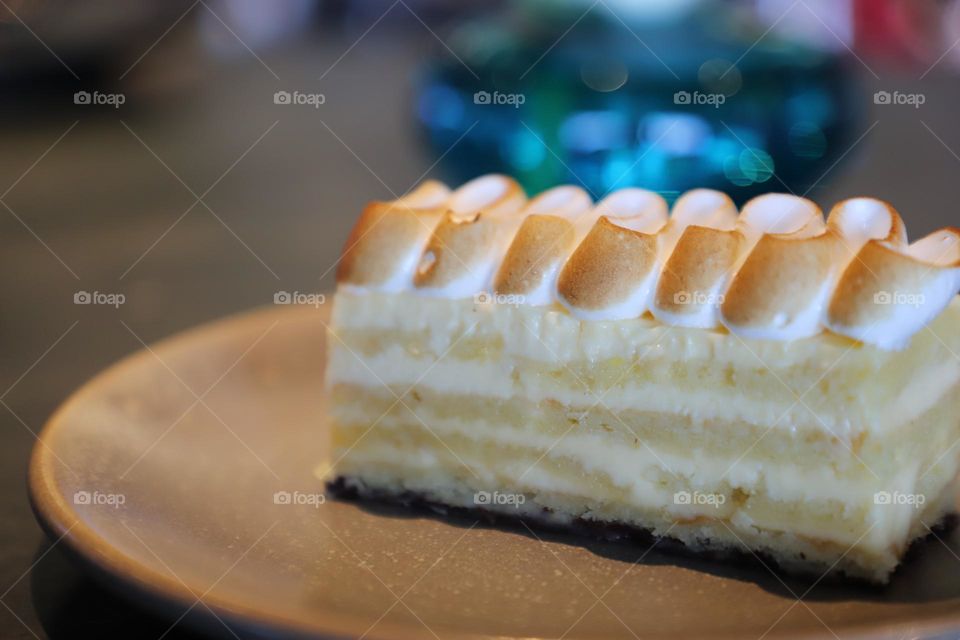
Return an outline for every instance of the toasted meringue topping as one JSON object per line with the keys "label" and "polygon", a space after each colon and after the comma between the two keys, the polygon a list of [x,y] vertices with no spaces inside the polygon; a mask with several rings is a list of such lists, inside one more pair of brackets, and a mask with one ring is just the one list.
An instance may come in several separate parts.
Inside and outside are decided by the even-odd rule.
{"label": "toasted meringue topping", "polygon": [[894,245],[902,245],[907,243],[906,231],[902,220],[897,212],[888,203],[872,198],[861,197],[844,200],[835,205],[828,216],[827,226],[839,234],[847,248],[857,251],[869,240],[881,240]]}
{"label": "toasted meringue topping", "polygon": [[868,241],[842,274],[832,295],[825,326],[837,333],[887,349],[905,348],[912,336],[943,311],[960,289],[960,229],[948,228],[933,233],[906,247],[876,240]]}
{"label": "toasted meringue topping", "polygon": [[869,198],[853,198],[834,205],[826,222],[819,207],[809,200],[785,194],[767,194],[747,202],[738,218],[734,204],[723,193],[699,188],[678,198],[668,219],[666,202],[657,194],[639,189],[620,189],[593,207],[588,195],[574,186],[556,187],[527,202],[522,189],[510,178],[491,174],[465,184],[452,193],[440,183],[428,181],[402,199],[368,204],[347,242],[337,274],[338,284],[357,290],[399,291],[412,288],[422,294],[462,298],[490,291],[514,296],[516,304],[544,305],[558,302],[583,321],[639,317],[649,311],[663,323],[708,329],[721,325],[747,338],[790,340],[811,336],[825,329],[885,349],[899,349],[946,307],[960,289],[960,230],[947,227],[909,245],[902,219],[888,203]]}
{"label": "toasted meringue topping", "polygon": [[496,174],[492,174],[471,180],[453,192],[447,204],[448,209],[455,215],[461,217],[471,217],[480,212],[490,215],[513,213],[527,198],[517,183],[511,178]]}
{"label": "toasted meringue topping", "polygon": [[579,187],[568,185],[551,188],[538,195],[530,201],[524,211],[524,215],[550,215],[574,220],[578,219],[592,207],[593,203],[588,193]]}
{"label": "toasted meringue topping", "polygon": [[440,182],[426,181],[408,195],[391,202],[373,202],[367,206],[348,238],[337,271],[337,281],[348,286],[364,287],[384,291],[399,291],[410,285],[416,265],[427,241],[444,212],[443,206],[450,194],[450,190]]}
{"label": "toasted meringue topping", "polygon": [[498,269],[493,286],[494,292],[501,295],[522,296],[523,302],[533,305],[545,305],[553,302],[557,274],[563,262],[575,246],[579,236],[577,223],[586,217],[592,206],[592,201],[587,193],[578,187],[562,186],[544,192],[530,202],[524,211],[525,217]]}
{"label": "toasted meringue topping", "polygon": [[812,201],[787,194],[771,193],[753,198],[744,205],[738,221],[738,227],[749,239],[756,241],[764,234],[788,235],[797,238],[809,237],[819,235],[825,228],[821,209]]}
{"label": "toasted meringue topping", "polygon": [[579,246],[575,249],[561,271],[557,284],[558,300],[575,315],[584,319],[616,319],[637,317],[647,310],[653,282],[657,274],[658,243],[657,234],[667,222],[667,204],[658,194],[639,189],[623,189],[601,201],[595,208],[601,215]]}
{"label": "toasted meringue topping", "polygon": [[721,320],[731,331],[748,337],[772,339],[793,339],[811,336],[820,332],[824,302],[829,289],[831,269],[837,248],[835,235],[825,233],[815,237],[798,238],[787,235],[764,234],[758,241],[732,280],[721,306]]}
{"label": "toasted meringue topping", "polygon": [[910,245],[907,249],[907,254],[918,260],[940,267],[956,267],[960,261],[960,228],[946,228],[934,232]]}
{"label": "toasted meringue topping", "polygon": [[737,225],[747,239],[746,251],[742,254],[720,306],[720,321],[733,332],[747,337],[766,339],[794,339],[811,336],[821,331],[821,321],[832,269],[836,238],[827,232],[820,207],[807,199],[785,194],[767,194],[753,199],[745,205]]}
{"label": "toasted meringue topping", "polygon": [[664,261],[660,273],[651,310],[654,316],[666,323],[689,327],[712,328],[718,325],[718,302],[745,240],[741,232],[736,230],[737,214],[736,207],[728,196],[717,191],[698,189],[683,194],[674,204],[668,226],[668,243],[673,241],[672,249],[662,249],[662,255],[668,256]]}
{"label": "toasted meringue topping", "polygon": [[447,204],[448,209],[430,236],[414,275],[414,285],[421,293],[453,297],[469,297],[480,291],[488,289],[495,267],[502,257],[522,219],[518,213],[527,200],[521,187],[511,178],[498,175],[490,175],[473,180],[454,191]]}
{"label": "toasted meringue topping", "polygon": [[659,229],[667,220],[668,206],[665,200],[658,194],[643,189],[633,188],[624,188],[611,194],[596,204],[596,214],[620,221],[631,220],[635,225],[648,226],[648,232],[652,233]]}
{"label": "toasted meringue topping", "polygon": [[736,225],[738,213],[735,204],[725,193],[708,189],[694,189],[683,194],[675,202],[670,213],[670,225],[682,229],[690,225],[726,230],[733,229]]}

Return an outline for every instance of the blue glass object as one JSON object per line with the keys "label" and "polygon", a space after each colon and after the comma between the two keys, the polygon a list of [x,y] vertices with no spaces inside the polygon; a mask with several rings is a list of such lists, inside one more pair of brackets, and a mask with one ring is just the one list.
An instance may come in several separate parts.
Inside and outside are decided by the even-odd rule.
{"label": "blue glass object", "polygon": [[857,90],[841,58],[778,38],[709,2],[676,22],[632,23],[603,5],[532,3],[506,13],[465,23],[448,39],[455,56],[444,51],[424,67],[418,86],[416,115],[447,179],[455,184],[491,170],[516,176],[530,193],[561,183],[581,184],[598,198],[619,187],[638,186],[658,191],[670,200],[689,188],[708,187],[723,190],[740,203],[757,193],[789,190],[804,194],[849,147],[858,117]]}

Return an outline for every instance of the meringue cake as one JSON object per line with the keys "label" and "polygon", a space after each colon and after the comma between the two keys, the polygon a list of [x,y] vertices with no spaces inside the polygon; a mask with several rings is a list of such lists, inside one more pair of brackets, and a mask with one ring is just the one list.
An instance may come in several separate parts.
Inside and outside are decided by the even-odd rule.
{"label": "meringue cake", "polygon": [[475,510],[550,527],[637,530],[681,543],[689,551],[716,554],[738,551],[771,558],[784,570],[887,582],[912,541],[925,536],[954,509],[960,433],[960,229],[946,228],[910,244],[900,215],[885,202],[861,197],[839,202],[827,216],[810,200],[783,194],[761,195],[738,209],[724,193],[700,189],[683,194],[671,208],[657,193],[623,188],[596,203],[579,187],[559,186],[530,199],[511,178],[490,174],[453,190],[431,180],[396,201],[370,203],[348,239],[338,269],[326,378],[333,432],[333,461],[326,466],[330,487],[344,494]]}

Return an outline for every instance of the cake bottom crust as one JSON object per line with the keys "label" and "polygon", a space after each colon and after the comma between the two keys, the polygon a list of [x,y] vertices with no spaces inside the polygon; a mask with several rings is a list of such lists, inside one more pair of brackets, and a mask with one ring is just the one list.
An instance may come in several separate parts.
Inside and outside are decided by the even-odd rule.
{"label": "cake bottom crust", "polygon": [[[801,555],[794,558],[748,547],[744,544],[730,544],[726,541],[697,538],[695,542],[668,535],[658,535],[651,529],[630,524],[565,516],[542,507],[535,510],[517,511],[451,505],[431,498],[428,494],[407,489],[393,490],[369,485],[359,478],[340,474],[326,483],[326,491],[332,497],[342,500],[368,502],[399,506],[436,517],[457,517],[483,520],[488,525],[574,534],[586,540],[653,546],[660,552],[681,556],[766,569],[819,582],[850,582],[880,588],[890,576],[881,577],[865,572],[854,564],[837,562],[827,565]],[[956,527],[960,518],[951,507],[943,510],[927,535],[915,537],[903,557],[903,561],[915,554],[930,537],[943,534]]]}

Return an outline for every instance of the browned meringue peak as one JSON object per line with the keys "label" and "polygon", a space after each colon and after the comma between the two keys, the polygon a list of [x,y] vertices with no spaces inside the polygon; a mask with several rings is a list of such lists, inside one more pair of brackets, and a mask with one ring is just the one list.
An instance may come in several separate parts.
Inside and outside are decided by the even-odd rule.
{"label": "browned meringue peak", "polygon": [[960,266],[960,228],[948,227],[933,232],[927,236],[910,244],[905,253],[916,259],[940,267],[955,267]]}
{"label": "browned meringue peak", "polygon": [[737,226],[746,238],[746,252],[735,272],[720,307],[721,322],[732,331],[746,337],[772,339],[794,339],[813,335],[821,331],[822,310],[831,282],[831,270],[840,245],[836,234],[826,232],[822,212],[816,204],[806,199],[785,194],[769,194],[752,199],[745,205]]}
{"label": "browned meringue peak", "polygon": [[543,192],[532,199],[523,210],[524,216],[537,215],[550,215],[565,218],[571,220],[577,220],[593,207],[593,202],[589,194],[582,188],[572,185],[562,185]]}
{"label": "browned meringue peak", "polygon": [[604,215],[618,224],[627,228],[631,228],[648,233],[657,233],[667,221],[668,206],[663,197],[654,192],[638,188],[624,188],[612,193],[598,202],[593,212],[597,218]]}
{"label": "browned meringue peak", "polygon": [[599,202],[594,212],[600,216],[586,236],[573,252],[561,271],[557,285],[558,300],[576,316],[583,319],[621,319],[641,316],[646,310],[653,282],[657,274],[658,234],[667,222],[667,204],[658,194],[640,189],[627,188],[618,191]]}
{"label": "browned meringue peak", "polygon": [[722,291],[740,253],[744,238],[735,228],[737,221],[737,208],[725,193],[705,189],[696,189],[683,194],[674,204],[665,235],[674,235],[673,248],[661,247],[661,254],[666,255],[657,284],[651,309],[655,317],[668,324],[691,327],[712,328],[718,325],[717,310]]}
{"label": "browned meringue peak", "polygon": [[888,202],[868,197],[858,197],[844,200],[836,204],[831,210],[827,220],[827,226],[841,236],[846,246],[855,254],[869,240],[879,240],[897,246],[906,244],[907,236],[904,224],[898,212]]}
{"label": "browned meringue peak", "polygon": [[573,248],[578,238],[577,225],[589,213],[593,203],[591,198],[583,189],[573,186],[560,186],[544,192],[529,202],[523,213],[523,221],[501,263],[493,282],[493,289],[496,294],[522,296],[526,304],[543,305],[552,303],[555,280],[560,267]]}
{"label": "browned meringue peak", "polygon": [[936,231],[906,247],[889,242],[877,240],[868,241],[840,277],[829,304],[826,325],[834,332],[886,349],[900,349],[907,345],[911,336],[937,316],[954,298],[960,288],[960,229],[951,227]]}
{"label": "browned meringue peak", "polygon": [[669,226],[684,228],[694,225],[718,229],[731,229],[736,225],[738,214],[736,206],[726,193],[709,189],[693,189],[682,194],[675,202],[670,212]]}
{"label": "browned meringue peak", "polygon": [[749,240],[755,241],[765,234],[788,235],[795,238],[815,237],[823,232],[825,225],[820,207],[808,199],[787,194],[771,193],[755,197],[746,203],[741,211],[737,226]]}
{"label": "browned meringue peak", "polygon": [[437,181],[427,180],[403,197],[387,202],[373,202],[367,205],[347,239],[337,270],[336,280],[340,284],[394,291],[410,285],[417,262],[429,236],[445,211],[444,205],[450,194],[449,187]]}
{"label": "browned meringue peak", "polygon": [[527,199],[522,189],[513,179],[501,175],[491,174],[472,180],[454,191],[447,202],[447,210],[433,231],[421,256],[414,277],[414,285],[422,293],[454,297],[468,297],[488,288],[496,264],[500,260],[522,219],[518,214]]}

